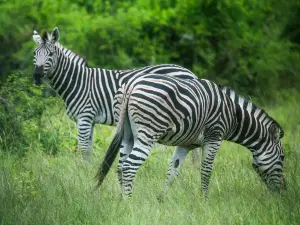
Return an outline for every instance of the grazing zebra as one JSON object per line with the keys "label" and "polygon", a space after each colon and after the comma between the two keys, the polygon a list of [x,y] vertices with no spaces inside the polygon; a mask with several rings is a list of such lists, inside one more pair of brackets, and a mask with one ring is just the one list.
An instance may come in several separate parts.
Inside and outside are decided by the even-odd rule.
{"label": "grazing zebra", "polygon": [[84,161],[90,161],[92,149],[93,128],[96,123],[111,125],[115,125],[115,121],[113,113],[113,100],[116,92],[121,85],[137,78],[141,76],[145,73],[155,73],[179,77],[186,79],[193,79],[197,77],[190,71],[180,66],[164,64],[163,65],[149,66],[143,68],[128,70],[109,70],[98,68],[92,68],[88,67],[85,58],[78,55],[67,49],[58,43],[60,36],[58,28],[55,28],[51,33],[45,32],[41,37],[35,30],[33,33],[33,39],[37,45],[34,54],[34,66],[33,79],[36,85],[40,85],[43,79],[47,79],[51,87],[61,96],[65,103],[68,116],[77,123],[78,133],[78,149],[82,151]]}
{"label": "grazing zebra", "polygon": [[[278,191],[285,187],[283,172],[284,153],[280,139],[283,135],[283,131],[279,124],[264,111],[242,97],[232,90],[226,87],[219,87],[214,83],[207,80],[194,79],[186,80],[154,74],[150,74],[123,86],[118,92],[114,105],[116,118],[118,122],[115,136],[109,147],[104,160],[101,164],[97,174],[99,188],[117,154],[120,145],[127,146],[123,151],[127,156],[121,155],[123,161],[122,165],[118,165],[119,181],[125,196],[131,196],[134,177],[140,166],[144,163],[151,151],[152,146],[157,142],[162,144],[179,146],[175,151],[171,160],[166,181],[166,191],[173,178],[178,175],[178,171],[189,151],[198,147],[202,147],[203,153],[201,167],[201,182],[202,190],[206,197],[214,160],[222,140],[228,140],[242,145],[248,148],[253,154],[253,167],[271,191]],[[133,146],[128,146],[128,140],[134,140]]]}

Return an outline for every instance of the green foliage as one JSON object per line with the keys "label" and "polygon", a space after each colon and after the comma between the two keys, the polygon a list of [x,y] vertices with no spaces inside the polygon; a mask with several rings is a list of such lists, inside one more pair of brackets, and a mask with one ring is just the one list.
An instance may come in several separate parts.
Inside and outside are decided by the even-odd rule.
{"label": "green foliage", "polygon": [[11,72],[21,70],[30,75],[32,68],[32,52],[35,46],[31,38],[32,31],[36,28],[39,32],[58,26],[61,32],[61,43],[76,52],[86,56],[91,66],[99,66],[105,68],[118,68],[122,69],[161,63],[174,63],[187,67],[200,77],[209,78],[219,83],[228,85],[245,93],[258,95],[262,93],[268,97],[272,96],[280,88],[299,88],[300,82],[299,46],[300,42],[300,36],[297,24],[300,19],[300,6],[297,0],[286,1],[264,0],[239,1],[233,0],[190,0],[186,1],[172,0],[145,0],[111,1],[98,0],[94,1],[55,1],[46,0],[28,1],[15,0],[0,2],[0,20],[2,21],[0,29],[0,73],[2,78]]}
{"label": "green foliage", "polygon": [[[28,149],[32,148],[34,144],[40,145],[41,149],[45,149],[46,152],[55,154],[58,151],[57,146],[57,131],[46,130],[44,124],[41,119],[44,111],[48,106],[53,107],[56,100],[53,98],[43,98],[41,88],[38,88],[32,84],[31,80],[21,74],[11,74],[6,82],[0,83],[0,99],[1,103],[0,108],[0,152],[4,151],[5,152],[15,153],[22,156]],[[41,140],[37,142],[36,140]]]}

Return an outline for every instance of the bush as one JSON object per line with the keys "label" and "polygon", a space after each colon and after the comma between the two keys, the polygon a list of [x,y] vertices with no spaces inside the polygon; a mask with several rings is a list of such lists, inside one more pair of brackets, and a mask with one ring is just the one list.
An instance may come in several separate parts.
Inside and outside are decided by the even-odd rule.
{"label": "bush", "polygon": [[32,60],[34,45],[31,35],[34,28],[40,32],[44,29],[52,29],[57,25],[61,32],[61,43],[74,51],[87,57],[90,66],[95,66],[113,69],[122,69],[161,63],[174,63],[187,67],[200,77],[212,79],[218,83],[228,85],[247,94],[262,94],[267,97],[272,96],[280,88],[299,88],[300,80],[299,48],[300,36],[297,25],[300,15],[300,5],[298,0],[285,1],[265,0],[237,1],[233,0],[203,0],[199,1],[193,0],[186,1],[170,0],[135,0],[122,2],[97,0],[93,1],[59,1],[55,2],[48,0],[28,1],[15,0],[0,2],[1,11],[0,18],[2,22],[0,29],[0,73],[2,78],[13,71],[20,70],[29,75],[32,71]]}
{"label": "bush", "polygon": [[[34,146],[34,143],[36,143],[45,149],[47,153],[55,153],[58,151],[57,146],[57,138],[54,138],[56,134],[52,134],[44,128],[41,119],[44,111],[48,105],[53,105],[56,100],[53,98],[43,98],[41,89],[34,86],[31,81],[22,74],[11,74],[6,82],[1,82],[0,85],[0,103],[1,101],[0,110],[0,151],[14,153],[22,156],[26,151]],[[47,138],[44,136],[49,136],[52,138]],[[37,142],[36,140],[41,140]]]}

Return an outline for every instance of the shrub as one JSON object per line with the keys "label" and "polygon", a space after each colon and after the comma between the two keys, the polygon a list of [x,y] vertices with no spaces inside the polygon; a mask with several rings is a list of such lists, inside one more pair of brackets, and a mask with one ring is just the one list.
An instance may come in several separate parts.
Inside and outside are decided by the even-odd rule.
{"label": "shrub", "polygon": [[[36,140],[40,140],[37,147],[44,147],[48,153],[55,153],[59,150],[56,145],[57,141],[56,134],[49,134],[46,129],[44,129],[41,119],[44,111],[47,106],[53,104],[55,100],[54,98],[43,98],[41,88],[35,87],[30,80],[20,73],[10,75],[6,82],[0,82],[0,103],[1,101],[0,110],[0,151],[5,152],[15,153],[22,156],[30,147],[31,149]],[[52,138],[47,138],[44,136],[49,136]]]}

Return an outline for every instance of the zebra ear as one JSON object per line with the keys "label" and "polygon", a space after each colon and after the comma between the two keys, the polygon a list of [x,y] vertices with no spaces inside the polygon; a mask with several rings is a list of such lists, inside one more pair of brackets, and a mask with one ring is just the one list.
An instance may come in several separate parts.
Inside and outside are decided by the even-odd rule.
{"label": "zebra ear", "polygon": [[38,33],[38,32],[34,30],[33,32],[33,36],[32,36],[34,41],[36,44],[40,44],[41,42],[41,37]]}
{"label": "zebra ear", "polygon": [[284,137],[284,132],[281,128],[280,131],[280,138]]}
{"label": "zebra ear", "polygon": [[54,43],[58,42],[59,38],[60,38],[60,34],[58,29],[59,28],[55,27],[52,32],[51,35],[51,42]]}
{"label": "zebra ear", "polygon": [[273,137],[273,139],[275,142],[279,142],[280,138],[283,137],[283,131],[281,131],[281,130],[276,124],[272,124],[270,128],[270,132],[272,137]]}

